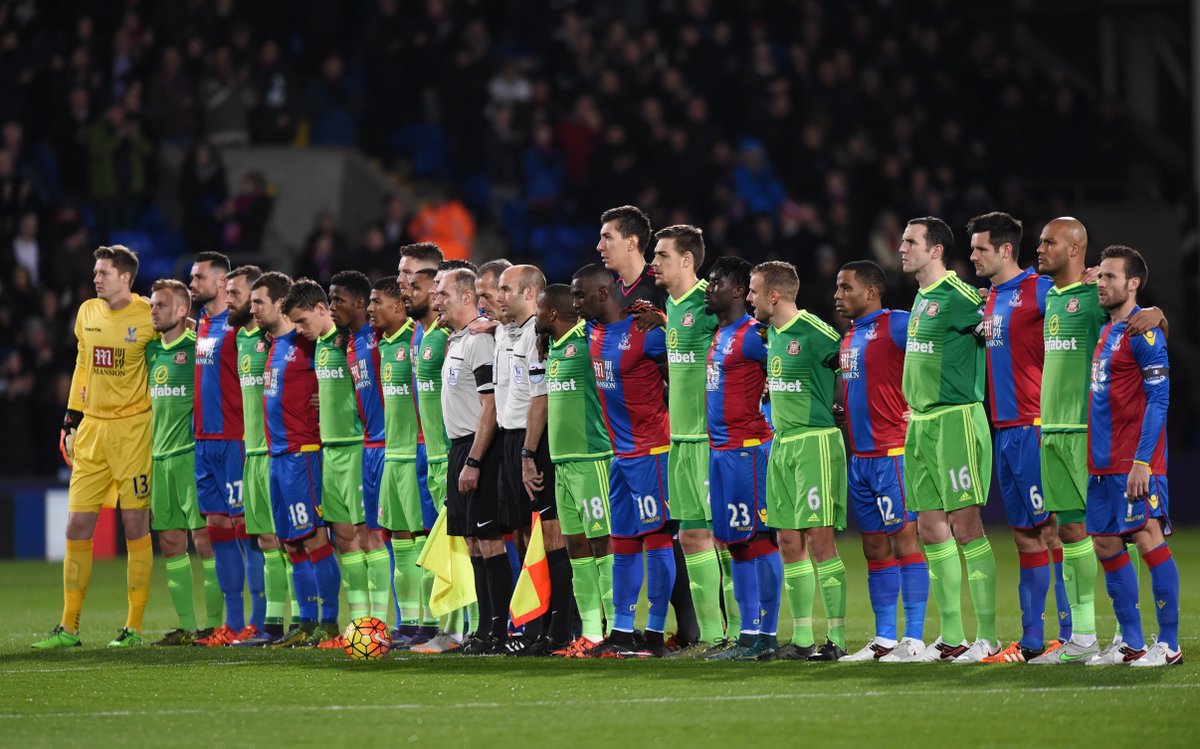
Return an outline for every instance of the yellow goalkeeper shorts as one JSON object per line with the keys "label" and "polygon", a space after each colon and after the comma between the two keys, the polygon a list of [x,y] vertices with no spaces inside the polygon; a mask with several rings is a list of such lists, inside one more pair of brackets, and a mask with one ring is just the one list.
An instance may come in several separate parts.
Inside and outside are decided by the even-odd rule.
{"label": "yellow goalkeeper shorts", "polygon": [[125,509],[148,509],[150,504],[151,456],[151,411],[139,415],[118,419],[85,418],[79,428],[74,443],[74,460],[69,487],[69,510],[73,512],[98,512],[102,506]]}

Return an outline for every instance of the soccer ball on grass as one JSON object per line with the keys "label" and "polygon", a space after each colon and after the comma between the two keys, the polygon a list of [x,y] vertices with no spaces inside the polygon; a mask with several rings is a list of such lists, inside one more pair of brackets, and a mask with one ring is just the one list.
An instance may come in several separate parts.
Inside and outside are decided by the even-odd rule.
{"label": "soccer ball on grass", "polygon": [[372,660],[381,658],[389,651],[391,644],[390,632],[386,623],[377,618],[368,616],[356,619],[347,626],[343,635],[345,642],[345,651],[352,660]]}

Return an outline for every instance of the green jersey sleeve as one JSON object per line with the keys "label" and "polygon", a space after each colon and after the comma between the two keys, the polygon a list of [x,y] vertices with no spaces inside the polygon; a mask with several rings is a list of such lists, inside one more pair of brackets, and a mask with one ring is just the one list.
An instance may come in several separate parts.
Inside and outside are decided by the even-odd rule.
{"label": "green jersey sleeve", "polygon": [[925,412],[938,407],[982,402],[986,374],[985,349],[975,330],[982,319],[981,300],[978,291],[949,271],[943,278],[918,292],[909,321],[902,385],[903,394],[914,412]]}
{"label": "green jersey sleeve", "polygon": [[265,332],[258,328],[248,329],[244,327],[238,331],[237,340],[239,383],[241,388],[244,426],[244,442],[246,455],[263,455],[267,453],[263,404],[264,374],[270,346],[266,339]]}
{"label": "green jersey sleeve", "polygon": [[1107,316],[1098,299],[1098,285],[1075,283],[1062,288],[1052,287],[1047,294],[1044,321],[1044,361],[1041,394],[1041,409],[1042,429],[1047,432],[1086,432],[1090,391],[1091,360]]}
{"label": "green jersey sleeve", "polygon": [[152,340],[146,347],[152,414],[152,440],[151,453],[153,458],[164,458],[194,449],[194,435],[193,424],[196,334],[191,330],[185,330],[181,336],[169,344],[163,343],[161,339]]}
{"label": "green jersey sleeve", "polygon": [[436,323],[425,331],[415,360],[417,393],[420,421],[424,435],[428,459],[432,460],[445,459],[448,454],[449,445],[441,403],[442,371],[448,340],[448,329]]}
{"label": "green jersey sleeve", "polygon": [[315,344],[316,374],[318,382],[319,412],[321,440],[324,445],[343,445],[362,442],[363,427],[358,414],[353,384],[349,374],[346,352],[350,334],[344,329],[335,327],[323,336],[319,337]]}
{"label": "green jersey sleeve", "polygon": [[668,399],[671,439],[677,441],[707,441],[706,382],[706,358],[718,325],[716,317],[705,311],[704,301],[708,281],[700,280],[679,299],[669,298],[666,304],[667,319],[666,336],[669,382]]}
{"label": "green jersey sleeve", "polygon": [[548,440],[552,463],[605,459],[612,455],[612,445],[604,421],[602,407],[597,390],[585,323],[581,322],[550,346],[546,366],[547,394],[547,422]]}
{"label": "green jersey sleeve", "polygon": [[411,349],[414,329],[414,325],[411,319],[389,337],[382,337],[379,343],[380,369],[384,409],[385,454],[389,458],[411,460],[416,458],[418,427],[416,400],[413,388],[414,374]]}

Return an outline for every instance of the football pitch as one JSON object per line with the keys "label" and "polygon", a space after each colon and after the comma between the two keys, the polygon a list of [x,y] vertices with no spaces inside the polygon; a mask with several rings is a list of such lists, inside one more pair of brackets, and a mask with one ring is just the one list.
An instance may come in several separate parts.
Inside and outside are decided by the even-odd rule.
{"label": "football pitch", "polygon": [[[0,746],[264,746],[270,742],[304,746],[422,745],[535,746],[639,746],[852,745],[876,747],[995,746],[1195,746],[1200,714],[1200,529],[1185,529],[1170,541],[1180,566],[1183,665],[1161,669],[1001,666],[768,663],[727,663],[392,655],[378,662],[351,662],[341,651],[179,648],[108,651],[103,647],[125,620],[124,560],[96,564],[84,611],[83,648],[38,654],[28,646],[58,622],[61,600],[61,565],[37,562],[0,562]],[[873,631],[863,563],[856,536],[844,534],[838,539],[850,582],[848,633],[851,649],[858,649]],[[1006,530],[994,527],[990,533],[1000,569],[998,628],[1005,641],[1019,635],[1016,556]],[[158,558],[145,632],[152,637],[176,625]],[[1100,639],[1112,636],[1113,620],[1101,573],[1096,598]],[[1157,631],[1145,568],[1139,574],[1146,633]],[[936,613],[931,599],[926,628],[927,641],[936,636]],[[784,604],[781,642],[792,627]],[[1048,612],[1047,635],[1056,634],[1053,609]],[[974,632],[969,600],[965,600],[969,636]],[[817,598],[818,639],[824,630]]]}

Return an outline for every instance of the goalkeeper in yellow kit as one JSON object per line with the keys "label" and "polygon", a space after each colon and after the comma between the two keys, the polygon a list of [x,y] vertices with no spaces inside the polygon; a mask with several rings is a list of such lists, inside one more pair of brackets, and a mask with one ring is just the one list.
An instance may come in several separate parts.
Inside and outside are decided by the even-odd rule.
{"label": "goalkeeper in yellow kit", "polygon": [[47,638],[32,645],[37,649],[80,647],[79,622],[92,568],[92,540],[101,506],[120,507],[126,537],[129,610],[126,622],[109,648],[139,646],[142,619],[148,597],[153,557],[150,538],[151,410],[145,354],[147,345],[156,337],[148,301],[130,291],[139,266],[135,252],[117,245],[95,250],[94,284],[98,298],[85,301],[79,309],[75,329],[79,349],[62,432],[63,456],[72,467],[64,565],[64,607],[61,622]]}

